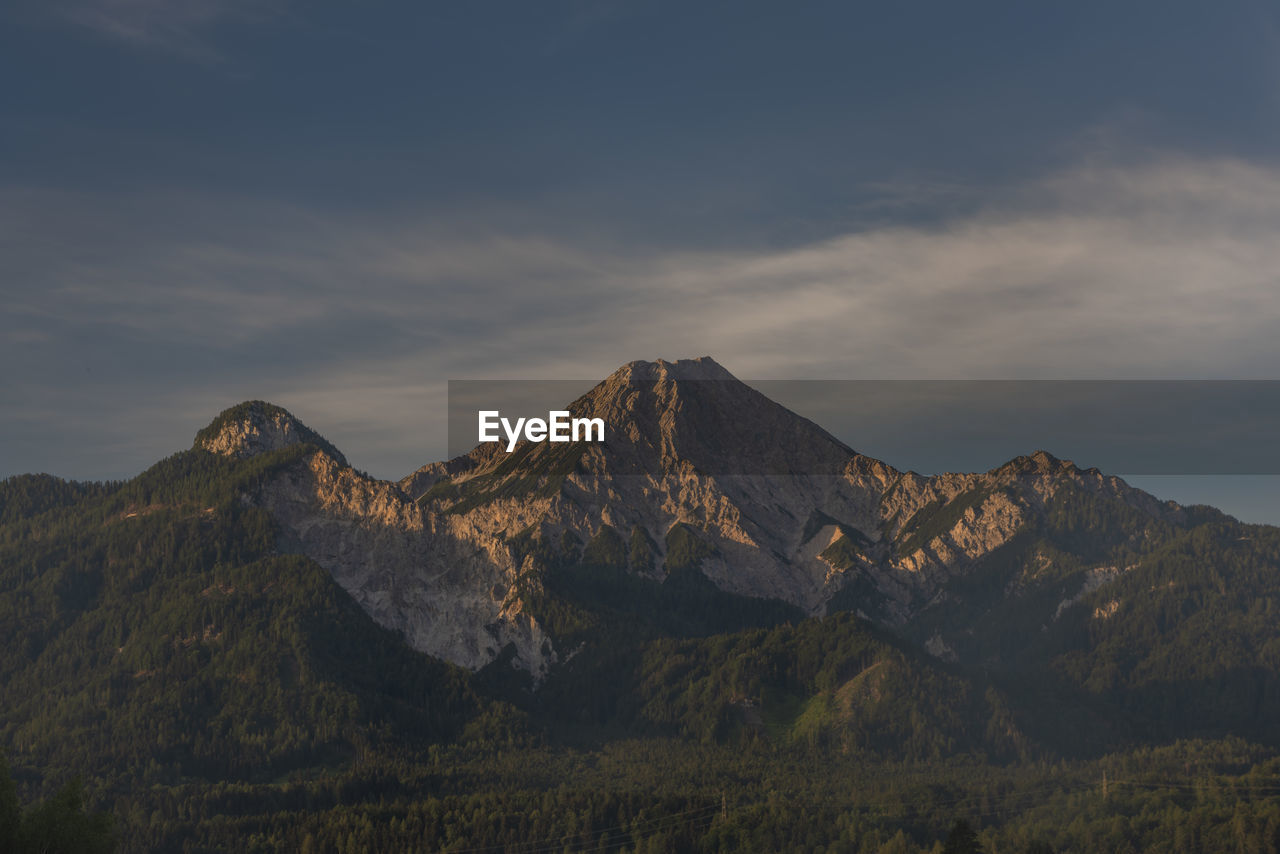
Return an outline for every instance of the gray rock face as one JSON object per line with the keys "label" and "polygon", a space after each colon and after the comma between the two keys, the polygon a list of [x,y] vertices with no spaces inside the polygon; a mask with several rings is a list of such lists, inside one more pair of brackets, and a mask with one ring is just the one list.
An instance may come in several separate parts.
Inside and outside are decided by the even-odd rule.
{"label": "gray rock face", "polygon": [[507,644],[515,645],[515,663],[540,677],[556,655],[540,627],[525,613],[515,585],[518,571],[504,539],[461,518],[423,512],[393,484],[366,478],[319,450],[292,471],[268,484],[253,500],[270,512],[286,533],[285,548],[306,554],[328,571],[378,623],[403,633],[410,646],[472,669],[491,662]]}
{"label": "gray rock face", "polygon": [[[676,528],[702,544],[701,571],[721,589],[741,595],[784,600],[818,616],[837,602],[885,623],[903,625],[941,595],[945,584],[1009,541],[1064,487],[1118,500],[1154,518],[1175,519],[1181,510],[1093,470],[1084,471],[1040,451],[985,473],[923,477],[858,454],[818,427],[745,386],[709,358],[674,362],[630,362],[569,407],[574,414],[603,418],[608,426],[604,445],[522,444],[511,454],[489,444],[450,462],[429,464],[396,484],[372,480],[352,470],[331,446],[283,410],[260,403],[231,409],[197,439],[209,451],[245,456],[307,440],[323,448],[247,499],[271,511],[285,533],[283,547],[302,552],[324,566],[380,624],[402,631],[412,647],[467,667],[480,668],[513,644],[516,665],[540,678],[560,655],[526,607],[522,592],[537,589],[540,567],[528,556],[518,566],[514,536],[538,538],[552,550],[573,539],[587,543],[609,525],[627,542],[645,541],[645,561],[632,556],[631,570],[659,580],[665,577],[670,537]],[[944,638],[931,644],[950,656]]]}

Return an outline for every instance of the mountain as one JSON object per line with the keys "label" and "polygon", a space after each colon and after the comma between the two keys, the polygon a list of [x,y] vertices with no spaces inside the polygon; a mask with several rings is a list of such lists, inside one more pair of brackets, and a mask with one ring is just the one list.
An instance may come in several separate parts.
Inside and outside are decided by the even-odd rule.
{"label": "mountain", "polygon": [[[683,361],[627,364],[569,407],[574,414],[605,419],[610,439],[602,445],[522,444],[510,455],[491,443],[450,462],[429,464],[394,486],[358,475],[329,447],[310,457],[309,473],[298,471],[252,499],[285,523],[300,549],[326,567],[379,621],[404,630],[416,647],[472,667],[492,659],[507,642],[515,643],[526,666],[538,672],[552,659],[534,625],[523,619],[510,595],[518,571],[508,539],[531,536],[560,554],[563,541],[589,542],[608,527],[628,541],[646,542],[649,556],[634,555],[633,570],[659,580],[669,568],[670,538],[693,541],[701,572],[728,593],[787,601],[811,615],[849,606],[894,626],[908,624],[955,578],[1044,518],[1060,493],[1107,502],[1163,525],[1195,521],[1195,512],[1155,499],[1095,470],[1083,471],[1042,451],[983,474],[915,475],[856,453],[818,427],[743,385],[709,358]],[[268,439],[261,426],[267,406],[259,403],[259,414],[231,409],[202,433],[201,446],[221,453],[252,454],[259,444],[275,447],[305,434],[286,417]],[[434,620],[465,610],[497,635],[492,642],[460,624],[434,631],[409,613],[463,591],[466,600],[439,607]],[[467,566],[461,590],[445,567]],[[396,565],[398,572],[372,578],[371,565]],[[487,587],[481,602],[468,597]]]}
{"label": "mountain", "polygon": [[[769,807],[777,779],[817,804],[831,779],[880,803],[913,803],[947,825],[971,775],[1012,774],[1006,791],[1037,791],[1039,768],[1055,765],[1052,779],[1100,776],[1109,751],[1124,751],[1123,768],[1206,768],[1265,775],[1280,746],[1280,528],[1244,525],[1212,509],[1162,502],[1112,477],[1036,451],[986,472],[921,476],[862,455],[704,359],[628,363],[567,408],[608,424],[605,443],[487,445],[388,483],[358,472],[329,441],[281,408],[256,400],[223,411],[183,450],[123,484],[81,484],[33,474],[0,481],[0,739],[21,791],[48,795],[79,772],[120,822],[130,850],[301,849],[309,833],[330,850],[404,846],[411,827],[428,850],[584,836],[568,848],[601,848],[623,824],[633,849],[649,838],[646,815],[719,817],[718,843],[667,842],[668,848],[785,847],[806,821]],[[915,794],[893,787],[908,765],[933,782]],[[926,840],[929,829],[882,816],[876,825]],[[868,820],[823,813],[834,837]],[[541,815],[536,831],[492,817]],[[762,826],[787,828],[771,841],[751,835]],[[1090,837],[1075,848],[1119,847]],[[725,802],[744,803],[740,826]]]}
{"label": "mountain", "polygon": [[[244,495],[247,504],[264,509],[279,527],[278,548],[318,562],[380,624],[402,633],[413,648],[476,671],[499,659],[543,682],[565,661],[612,644],[599,610],[621,606],[650,628],[706,634],[849,610],[950,662],[1013,675],[1047,693],[1064,691],[1105,703],[1136,729],[1160,726],[1160,709],[1176,703],[1198,733],[1277,733],[1268,711],[1278,707],[1271,638],[1257,636],[1254,601],[1268,602],[1277,585],[1274,528],[1243,525],[1214,510],[1160,501],[1118,479],[1038,451],[983,473],[922,476],[859,454],[814,424],[767,399],[707,358],[627,364],[567,407],[575,416],[600,417],[608,426],[606,443],[520,443],[511,454],[489,443],[457,459],[425,466],[396,484],[364,477],[284,411],[257,402],[227,411],[201,433],[196,445],[217,453],[250,457],[260,449],[310,443],[301,460]],[[1169,661],[1205,660],[1193,680],[1178,675]],[[1199,602],[1194,620],[1178,621],[1192,591]]]}

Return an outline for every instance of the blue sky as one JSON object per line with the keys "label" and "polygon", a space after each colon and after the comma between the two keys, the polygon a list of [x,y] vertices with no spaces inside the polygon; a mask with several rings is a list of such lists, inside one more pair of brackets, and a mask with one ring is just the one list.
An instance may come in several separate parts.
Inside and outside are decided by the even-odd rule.
{"label": "blue sky", "polygon": [[452,377],[600,377],[630,359],[711,354],[739,376],[758,378],[1275,378],[1280,305],[1280,11],[1265,3],[788,3],[292,3],[275,0],[18,0],[0,14],[0,473],[44,470],[76,478],[122,477],[179,448],[222,407],[255,396],[287,406],[342,447],[357,466],[392,478],[444,453],[444,384]]}

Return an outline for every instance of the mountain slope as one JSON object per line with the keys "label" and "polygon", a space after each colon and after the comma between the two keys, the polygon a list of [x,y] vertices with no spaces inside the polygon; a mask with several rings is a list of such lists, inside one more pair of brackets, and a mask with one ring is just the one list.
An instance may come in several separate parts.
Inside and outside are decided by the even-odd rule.
{"label": "mountain slope", "polygon": [[[55,779],[72,768],[123,790],[186,779],[262,780],[326,762],[342,762],[378,746],[381,731],[400,743],[423,743],[457,736],[486,706],[473,692],[465,672],[407,649],[396,635],[376,625],[317,564],[305,558],[276,552],[276,525],[263,510],[245,506],[238,496],[298,462],[312,446],[300,444],[242,459],[226,458],[197,449],[174,455],[128,483],[88,494],[71,506],[52,500],[0,528],[0,683],[5,686],[0,713],[0,742],[17,748],[24,764]],[[0,489],[5,502],[14,483],[6,481]]]}

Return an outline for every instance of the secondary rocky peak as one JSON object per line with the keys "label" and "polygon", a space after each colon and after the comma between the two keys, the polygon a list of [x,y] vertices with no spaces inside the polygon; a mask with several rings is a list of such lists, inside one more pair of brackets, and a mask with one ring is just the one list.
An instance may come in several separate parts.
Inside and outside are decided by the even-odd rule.
{"label": "secondary rocky peak", "polygon": [[1058,475],[1075,473],[1079,471],[1078,467],[1072,462],[1068,460],[1063,460],[1044,450],[1038,450],[1030,455],[1018,456],[999,467],[996,471],[1017,474]]}
{"label": "secondary rocky peak", "polygon": [[322,449],[343,465],[348,465],[345,457],[330,443],[283,408],[261,400],[247,401],[222,412],[205,428],[198,433],[195,440],[195,446],[219,454],[244,458],[303,443],[313,444]]}

